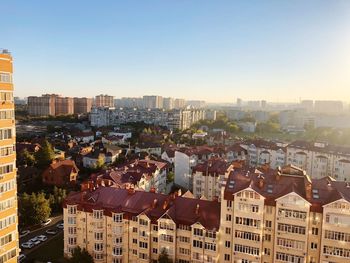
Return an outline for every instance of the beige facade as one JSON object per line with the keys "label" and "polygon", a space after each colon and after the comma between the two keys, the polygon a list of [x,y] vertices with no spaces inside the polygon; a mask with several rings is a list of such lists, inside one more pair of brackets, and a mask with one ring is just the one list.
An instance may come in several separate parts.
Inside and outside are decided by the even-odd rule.
{"label": "beige facade", "polygon": [[155,262],[164,247],[174,262],[267,263],[317,263],[350,262],[350,183],[334,181],[328,177],[311,180],[303,170],[293,166],[286,166],[278,170],[264,170],[239,168],[232,172],[221,189],[221,202],[196,199],[142,192],[125,192],[121,189],[102,188],[89,192],[76,193],[68,197],[64,205],[65,229],[65,253],[68,257],[73,247],[78,246],[85,248],[94,256],[96,262]]}
{"label": "beige facade", "polygon": [[91,110],[92,106],[92,102],[93,102],[92,98],[85,98],[87,97],[79,98],[75,97],[74,100],[74,114],[82,114],[89,113]]}
{"label": "beige facade", "polygon": [[[175,262],[187,263],[192,262],[218,262],[218,244],[219,203],[174,196],[170,196],[145,192],[132,192],[122,189],[100,188],[94,192],[80,193],[67,198],[64,208],[64,220],[65,224],[64,235],[64,252],[66,256],[70,256],[73,249],[77,246],[87,249],[93,255],[95,262],[157,262],[160,253],[165,249],[170,258]],[[101,203],[103,199],[113,193],[115,197],[114,205],[109,206],[107,201]],[[99,203],[99,207],[93,203]]]}
{"label": "beige facade", "polygon": [[99,107],[114,107],[115,105],[114,100],[114,96],[104,95],[102,94],[95,97],[94,106]]}
{"label": "beige facade", "polygon": [[17,195],[16,172],[16,162],[15,141],[16,135],[14,114],[13,87],[12,78],[13,70],[12,57],[8,51],[0,49],[0,97],[1,101],[0,108],[0,188],[0,262],[13,263],[17,262],[17,258],[19,253],[19,246],[18,231],[17,227],[18,223],[17,210]]}

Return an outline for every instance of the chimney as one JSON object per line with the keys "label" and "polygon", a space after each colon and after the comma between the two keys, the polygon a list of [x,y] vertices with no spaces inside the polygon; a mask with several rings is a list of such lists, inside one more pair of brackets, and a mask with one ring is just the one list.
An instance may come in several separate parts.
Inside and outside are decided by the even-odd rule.
{"label": "chimney", "polygon": [[166,209],[168,205],[168,201],[166,200],[165,199],[163,206],[164,211]]}
{"label": "chimney", "polygon": [[265,181],[264,180],[264,176],[263,175],[259,175],[258,178],[259,179],[258,182],[259,187],[261,190],[264,186]]}
{"label": "chimney", "polygon": [[153,210],[156,206],[158,200],[156,199],[154,199],[152,205]]}
{"label": "chimney", "polygon": [[196,215],[199,215],[199,209],[200,207],[198,203],[196,206],[196,210],[195,211]]}

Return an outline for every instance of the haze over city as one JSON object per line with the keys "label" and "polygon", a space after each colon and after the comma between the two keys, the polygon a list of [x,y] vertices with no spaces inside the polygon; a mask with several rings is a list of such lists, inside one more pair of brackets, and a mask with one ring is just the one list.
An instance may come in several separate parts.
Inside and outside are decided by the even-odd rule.
{"label": "haze over city", "polygon": [[280,102],[296,102],[300,99],[321,99],[349,101],[350,93],[350,28],[350,1],[239,1],[104,1],[98,5],[91,1],[61,1],[57,2],[37,1],[8,1],[2,4],[2,10],[12,10],[1,14],[0,21],[2,28],[1,47],[10,48],[15,59],[15,96],[23,97],[48,93],[57,93],[67,96],[93,96],[100,92],[118,97],[137,97],[147,94],[205,100],[209,102],[232,102],[238,97],[246,100],[259,99]]}

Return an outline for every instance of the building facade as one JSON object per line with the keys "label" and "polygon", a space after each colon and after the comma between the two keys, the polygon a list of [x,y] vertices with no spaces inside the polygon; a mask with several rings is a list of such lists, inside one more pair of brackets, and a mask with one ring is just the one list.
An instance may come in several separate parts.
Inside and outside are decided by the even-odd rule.
{"label": "building facade", "polygon": [[93,101],[92,98],[85,98],[87,97],[79,98],[75,97],[74,100],[74,114],[85,114],[90,112],[91,110]]}
{"label": "building facade", "polygon": [[19,245],[18,230],[17,201],[16,167],[16,162],[15,141],[16,135],[14,113],[13,88],[12,77],[13,72],[12,55],[6,50],[0,50],[0,97],[1,101],[0,108],[0,188],[0,238],[1,242],[0,257],[0,262],[16,263],[19,252],[18,243]]}
{"label": "building facade", "polygon": [[114,107],[115,105],[114,101],[114,97],[113,96],[105,95],[102,94],[100,95],[95,96],[94,105],[94,106],[99,107]]}
{"label": "building facade", "polygon": [[287,162],[303,169],[313,178],[322,178],[326,176],[330,176],[339,181],[350,181],[350,147],[330,145],[325,143],[311,143],[303,141],[296,141],[288,145],[286,154]]}
{"label": "building facade", "polygon": [[51,94],[45,94],[40,97],[36,96],[29,96],[28,99],[28,111],[29,115],[34,116],[56,116],[55,105],[56,97],[59,95]]}
{"label": "building facade", "polygon": [[169,196],[148,192],[129,190],[103,186],[70,194],[64,203],[64,254],[69,257],[76,246],[87,249],[93,256],[96,262],[155,262],[164,248],[173,262],[189,263],[209,262],[232,263],[283,263],[287,262],[298,263],[341,263],[350,261],[350,183],[334,181],[328,177],[313,180],[301,169],[290,165],[276,170],[267,169],[263,170],[240,168],[231,172],[221,189],[222,197],[221,202],[196,199],[185,194],[183,198],[174,194]]}
{"label": "building facade", "polygon": [[174,194],[170,196],[149,192],[120,189],[109,187],[100,187],[96,190],[87,190],[80,193],[71,194],[64,202],[64,254],[69,257],[75,247],[85,248],[94,258],[94,262],[109,262],[113,263],[130,262],[157,262],[160,253],[165,250],[173,262],[187,263],[192,262],[198,263],[203,262],[218,262],[218,236],[220,209],[220,203],[181,197]]}

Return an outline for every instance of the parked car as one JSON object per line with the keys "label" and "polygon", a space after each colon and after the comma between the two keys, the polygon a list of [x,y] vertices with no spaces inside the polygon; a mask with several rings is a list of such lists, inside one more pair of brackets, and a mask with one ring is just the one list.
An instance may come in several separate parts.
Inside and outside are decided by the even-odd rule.
{"label": "parked car", "polygon": [[18,258],[18,262],[24,262],[26,258],[27,257],[23,254],[20,254]]}
{"label": "parked car", "polygon": [[45,226],[51,223],[52,219],[48,219],[44,221],[41,223],[41,226]]}
{"label": "parked car", "polygon": [[23,247],[21,248],[30,249],[34,247],[34,244],[31,242],[25,242],[27,243],[23,243],[21,246]]}
{"label": "parked car", "polygon": [[35,245],[37,245],[41,243],[41,241],[37,238],[39,237],[35,237],[29,240],[29,242],[33,243]]}
{"label": "parked car", "polygon": [[20,230],[19,237],[21,238],[27,236],[30,232],[30,230],[22,230],[21,232]]}
{"label": "parked car", "polygon": [[46,241],[47,240],[47,236],[43,235],[39,235],[38,237],[37,235],[37,239],[42,242]]}
{"label": "parked car", "polygon": [[63,229],[64,227],[64,223],[59,223],[61,224],[57,224],[56,227],[60,229]]}
{"label": "parked car", "polygon": [[46,229],[46,234],[51,235],[56,235],[58,233],[57,230],[53,229],[48,229],[47,231]]}

